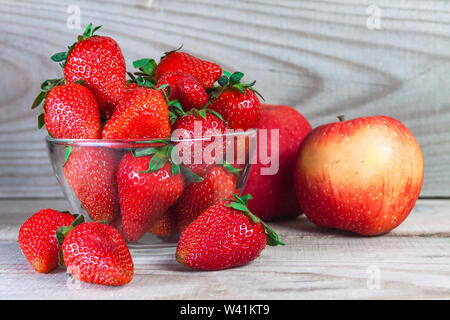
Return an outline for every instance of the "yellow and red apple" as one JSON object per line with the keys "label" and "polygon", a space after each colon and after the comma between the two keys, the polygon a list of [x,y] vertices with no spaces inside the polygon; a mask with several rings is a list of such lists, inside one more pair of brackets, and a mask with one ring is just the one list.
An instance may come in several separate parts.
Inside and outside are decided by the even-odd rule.
{"label": "yellow and red apple", "polygon": [[297,197],[301,207],[310,221],[321,227],[351,231],[363,235],[376,235],[385,233],[395,228],[403,222],[412,210],[419,195],[423,181],[424,167],[421,149],[411,132],[398,120],[385,116],[372,116],[337,122],[320,126],[311,131],[301,144],[294,169],[294,178]]}

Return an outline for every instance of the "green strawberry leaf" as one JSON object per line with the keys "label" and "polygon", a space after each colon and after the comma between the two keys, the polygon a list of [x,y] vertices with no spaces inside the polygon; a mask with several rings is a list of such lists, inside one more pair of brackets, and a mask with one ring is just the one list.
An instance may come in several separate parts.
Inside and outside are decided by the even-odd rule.
{"label": "green strawberry leaf", "polygon": [[103,26],[101,25],[96,27],[92,30],[91,36],[92,34],[93,36],[95,32]]}
{"label": "green strawberry leaf", "polygon": [[153,59],[145,58],[143,59],[136,60],[132,62],[134,68],[140,68],[150,63]]}
{"label": "green strawberry leaf", "polygon": [[230,83],[233,84],[237,84],[241,82],[239,81],[243,78],[244,74],[245,73],[239,72],[234,72],[229,78]]}
{"label": "green strawberry leaf", "polygon": [[64,161],[64,166],[67,163],[68,159],[73,148],[72,146],[68,146],[65,152]]}
{"label": "green strawberry leaf", "polygon": [[63,79],[47,79],[49,80],[45,80],[41,85],[41,90],[46,91],[47,91],[52,88],[55,84],[61,81]]}
{"label": "green strawberry leaf", "polygon": [[265,99],[257,90],[252,87],[249,87],[249,90],[253,91],[255,93],[264,101],[265,101]]}
{"label": "green strawberry leaf", "polygon": [[[79,214],[75,214],[72,216],[76,219],[73,220],[71,225],[69,226],[58,227],[58,228],[55,234],[59,245],[62,246],[64,240],[67,235],[77,226],[85,222],[85,219],[83,215]],[[62,248],[58,253],[59,255],[59,263],[62,267],[63,266],[65,265],[62,252]]]}
{"label": "green strawberry leaf", "polygon": [[223,87],[226,87],[224,86],[228,85],[230,79],[226,75],[222,75],[218,80],[219,85]]}
{"label": "green strawberry leaf", "polygon": [[[247,208],[245,204],[240,203],[236,202],[231,202],[227,204],[224,205],[227,207],[233,208],[233,209],[244,212],[249,213],[249,209]],[[255,216],[251,215],[253,216],[248,216],[256,223],[260,222],[259,221],[258,219],[254,219]]]}
{"label": "green strawberry leaf", "polygon": [[57,62],[65,61],[67,58],[67,52],[59,52],[57,53],[52,55],[51,58],[52,61]]}
{"label": "green strawberry leaf", "polygon": [[131,79],[126,82],[128,83],[136,83],[136,77],[132,74],[134,73],[128,72],[127,73],[127,74],[130,78]]}
{"label": "green strawberry leaf", "polygon": [[175,175],[179,174],[180,172],[180,166],[176,164],[173,164],[172,162],[172,174]]}
{"label": "green strawberry leaf", "polygon": [[242,170],[243,169],[238,169],[233,167],[230,163],[224,161],[223,166],[223,167],[231,173],[235,175],[239,174]]}
{"label": "green strawberry leaf", "polygon": [[246,95],[246,93],[243,85],[241,84],[235,84],[237,85],[233,85],[233,87],[239,90],[242,94]]}
{"label": "green strawberry leaf", "polygon": [[162,146],[164,147],[159,147],[150,160],[148,169],[145,171],[139,171],[139,173],[145,173],[154,172],[159,170],[163,167],[167,160],[167,152],[168,146]]}
{"label": "green strawberry leaf", "polygon": [[84,86],[85,82],[85,80],[84,79],[80,79],[75,81],[72,83],[76,83],[81,85]]}
{"label": "green strawberry leaf", "polygon": [[38,117],[38,129],[40,129],[45,125],[44,110],[42,110]]}
{"label": "green strawberry leaf", "polygon": [[267,237],[267,244],[270,246],[285,245],[284,243],[279,240],[279,237],[275,231],[274,231],[270,228],[264,223],[263,222],[263,226],[265,229]]}
{"label": "green strawberry leaf", "polygon": [[172,100],[169,104],[170,109],[174,112],[179,116],[184,116],[185,114],[185,113],[181,105],[178,101],[177,98],[176,100]]}
{"label": "green strawberry leaf", "polygon": [[195,183],[202,182],[204,179],[200,176],[196,174],[185,166],[180,166],[181,171],[188,181]]}
{"label": "green strawberry leaf", "polygon": [[38,95],[35,99],[31,107],[31,109],[33,109],[39,106],[45,98],[46,96],[46,92],[43,91],[38,94]]}
{"label": "green strawberry leaf", "polygon": [[[61,248],[58,253],[58,263],[59,265],[64,267],[65,265],[64,259],[63,256],[63,252]],[[59,240],[58,241],[59,243]]]}
{"label": "green strawberry leaf", "polygon": [[83,36],[88,37],[91,35],[92,25],[92,23],[90,23],[86,28],[84,32],[83,31]]}
{"label": "green strawberry leaf", "polygon": [[56,232],[56,237],[59,245],[61,246],[63,243],[63,241],[65,237],[64,233],[64,229],[62,229],[66,227],[58,227],[57,231]]}
{"label": "green strawberry leaf", "polygon": [[[164,84],[156,88],[156,90],[163,91],[165,93],[169,96],[170,96],[171,90],[171,88],[169,84]],[[166,90],[162,90],[165,88],[167,88],[167,92],[167,94],[166,92]]]}
{"label": "green strawberry leaf", "polygon": [[157,65],[156,61],[153,59],[147,58],[143,58],[145,59],[141,59],[133,61],[133,67],[138,69],[141,70],[144,75],[153,75],[153,71],[154,71]]}
{"label": "green strawberry leaf", "polygon": [[151,155],[156,153],[157,151],[158,153],[158,147],[148,147],[150,148],[145,148],[133,150],[132,154],[133,152],[134,157],[139,157]]}
{"label": "green strawberry leaf", "polygon": [[231,73],[223,69],[222,72],[223,74],[229,78],[230,76],[231,78]]}
{"label": "green strawberry leaf", "polygon": [[75,214],[73,215],[75,218],[73,222],[72,222],[71,226],[74,228],[79,225],[85,222],[85,217],[83,215],[79,214]]}

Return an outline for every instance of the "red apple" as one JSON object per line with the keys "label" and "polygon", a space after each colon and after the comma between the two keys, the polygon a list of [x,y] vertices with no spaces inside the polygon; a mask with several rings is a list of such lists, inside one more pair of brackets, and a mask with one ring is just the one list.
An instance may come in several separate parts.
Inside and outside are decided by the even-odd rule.
{"label": "red apple", "polygon": [[[263,105],[261,107],[261,117],[258,126],[258,130],[264,129],[268,129],[267,136],[267,145],[262,147],[260,137],[258,134],[257,149],[267,147],[267,151],[277,147],[279,148],[279,168],[277,173],[273,175],[265,175],[261,174],[261,168],[265,168],[270,167],[270,164],[262,164],[259,156],[257,162],[253,165],[248,178],[244,192],[253,195],[253,200],[248,203],[249,209],[256,215],[264,220],[271,220],[279,218],[288,218],[297,216],[302,212],[297,202],[292,174],[294,164],[299,146],[302,140],[311,130],[311,126],[302,114],[296,110],[288,106],[280,105]],[[279,141],[276,146],[271,144],[271,134],[270,129],[279,129]]]}
{"label": "red apple", "polygon": [[416,140],[411,133],[401,122],[386,116],[373,116],[323,125],[314,129],[304,140],[299,150],[294,177],[298,200],[305,214],[314,224],[326,228],[332,228],[351,231],[363,235],[376,235],[388,232],[402,223],[410,213],[419,195],[423,180],[424,168],[421,150]]}

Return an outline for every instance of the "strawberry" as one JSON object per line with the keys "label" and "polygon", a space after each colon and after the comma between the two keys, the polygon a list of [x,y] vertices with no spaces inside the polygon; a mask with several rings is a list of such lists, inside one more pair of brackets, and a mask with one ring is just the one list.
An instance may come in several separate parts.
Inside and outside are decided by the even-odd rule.
{"label": "strawberry", "polygon": [[258,92],[253,87],[255,81],[249,84],[241,84],[240,81],[245,74],[238,72],[231,74],[224,70],[224,75],[219,80],[219,84],[223,87],[219,88],[216,88],[211,97],[213,99],[211,103],[208,107],[221,115],[228,124],[229,127],[235,130],[242,129],[243,131],[256,127],[260,118],[260,102],[257,96]]}
{"label": "strawberry", "polygon": [[142,87],[138,87],[126,91],[121,99],[118,103],[113,115],[108,121],[103,129],[102,135],[104,139],[141,139],[164,138],[168,138],[171,132],[169,117],[169,110],[163,95],[160,91],[149,88]]}
{"label": "strawberry", "polygon": [[58,266],[59,257],[58,253],[60,249],[56,236],[57,227],[69,226],[76,219],[71,214],[50,209],[44,209],[37,212],[28,219],[20,228],[18,238],[18,242],[23,254],[37,272],[46,273]]}
{"label": "strawberry", "polygon": [[150,156],[135,157],[132,153],[128,153],[122,158],[117,171],[117,177],[120,203],[121,213],[121,229],[126,240],[131,242],[136,241],[150,229],[150,228],[161,216],[179,197],[183,191],[184,183],[182,175],[175,171],[174,166],[166,160],[162,154],[158,152]]}
{"label": "strawberry", "polygon": [[46,81],[41,85],[42,91],[34,101],[32,108],[36,108],[43,101],[43,110],[38,119],[38,127],[40,128],[45,124],[50,135],[56,138],[81,139],[97,139],[101,138],[101,127],[100,116],[97,102],[93,94],[85,87],[78,83],[64,84],[63,79],[51,79]]}
{"label": "strawberry", "polygon": [[69,157],[63,168],[65,178],[84,208],[91,218],[96,221],[110,223],[119,214],[119,207],[117,185],[115,173],[119,161],[118,156],[115,151],[107,148],[91,147],[74,147],[73,149],[69,147],[66,157]]}
{"label": "strawberry", "polygon": [[190,74],[198,80],[205,89],[212,87],[214,83],[218,80],[222,73],[222,69],[219,65],[203,60],[184,52],[179,52],[177,49],[166,53],[157,66],[154,74],[156,79],[159,80],[165,75],[171,72],[182,72]]}
{"label": "strawberry", "polygon": [[205,106],[208,101],[208,96],[205,89],[202,85],[195,77],[190,74],[182,72],[169,72],[160,77],[156,85],[157,89],[158,88],[166,84],[170,86],[170,92],[169,99],[172,100],[178,99],[184,111],[187,111],[193,108],[200,109]]}
{"label": "strawberry", "polygon": [[177,234],[177,222],[175,213],[171,207],[152,225],[149,232],[160,237],[162,237],[166,238],[171,236]]}
{"label": "strawberry", "polygon": [[123,238],[117,230],[112,227],[102,223],[94,222],[87,222],[74,227],[61,228],[58,233],[58,240],[62,242],[62,253],[67,272],[75,278],[81,281],[91,283],[114,286],[123,285],[131,281],[134,273],[134,265],[128,248]]}
{"label": "strawberry", "polygon": [[[212,167],[222,159],[225,152],[222,134],[226,133],[227,126],[218,114],[208,109],[197,110],[193,108],[191,111],[177,118],[173,124],[172,129],[172,139],[181,140],[175,143],[176,149],[183,165],[191,170],[197,175],[202,176]],[[209,154],[206,149],[210,143],[213,147],[216,143],[218,148],[214,148]],[[203,138],[203,140],[195,141],[186,139]]]}
{"label": "strawberry", "polygon": [[98,36],[93,34],[101,27],[92,28],[92,24],[89,24],[84,33],[78,37],[78,41],[69,47],[68,52],[61,52],[52,56],[52,61],[61,62],[64,69],[64,76],[67,82],[71,83],[80,80],[84,80],[86,87],[92,91],[99,104],[100,113],[103,118],[109,118],[112,114],[116,104],[122,96],[126,87],[126,67],[124,58],[120,48],[114,39],[104,36]]}
{"label": "strawberry", "polygon": [[218,270],[243,265],[255,259],[261,252],[265,248],[266,244],[273,245],[284,244],[278,240],[278,235],[247,209],[247,202],[251,195],[240,197],[236,195],[234,199],[217,203],[211,206],[184,230],[180,237],[176,251],[176,259],[180,263],[194,269],[207,270]]}
{"label": "strawberry", "polygon": [[172,210],[176,213],[177,223],[177,229],[180,233],[203,212],[212,205],[217,202],[222,201],[231,196],[232,196],[236,188],[236,177],[230,172],[222,167],[216,165],[210,169],[203,177],[203,181],[191,184],[186,187],[184,192],[174,205]]}

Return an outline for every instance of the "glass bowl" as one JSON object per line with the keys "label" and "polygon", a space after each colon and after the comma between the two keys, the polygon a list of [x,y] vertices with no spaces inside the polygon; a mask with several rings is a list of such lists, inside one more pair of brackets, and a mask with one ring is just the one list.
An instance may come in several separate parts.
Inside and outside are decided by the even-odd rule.
{"label": "glass bowl", "polygon": [[[192,195],[209,181],[213,188],[209,201],[221,201],[244,188],[255,152],[256,130],[252,129],[244,132],[236,132],[215,136],[206,136],[190,139],[103,140],[87,139],[57,139],[47,136],[46,145],[53,170],[73,213],[83,214],[88,221],[96,221],[110,224],[121,232],[134,255],[142,254],[147,255],[170,254],[174,252],[180,233],[184,228],[179,221],[185,219],[181,214],[185,214]],[[228,180],[226,195],[218,191],[225,188],[217,188],[216,173],[225,174]],[[164,228],[155,227],[170,212],[171,218]]]}

